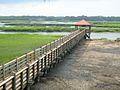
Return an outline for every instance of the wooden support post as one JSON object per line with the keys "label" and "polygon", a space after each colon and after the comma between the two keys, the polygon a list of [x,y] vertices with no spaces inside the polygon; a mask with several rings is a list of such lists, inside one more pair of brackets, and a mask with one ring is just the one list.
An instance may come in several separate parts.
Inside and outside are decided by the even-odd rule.
{"label": "wooden support post", "polygon": [[44,46],[42,49],[42,56],[44,53]]}
{"label": "wooden support post", "polygon": [[13,74],[14,77],[12,81],[12,90],[16,90],[16,73],[14,71]]}
{"label": "wooden support post", "polygon": [[53,52],[52,51],[50,55],[51,55],[50,63],[51,63],[50,67],[52,68],[52,65],[53,61],[52,63],[53,59],[53,54],[52,56]]}
{"label": "wooden support post", "polygon": [[54,50],[53,53],[53,63],[52,61],[53,67],[55,67],[56,61],[56,50]]}
{"label": "wooden support post", "polygon": [[27,90],[31,90],[31,85],[35,82],[32,80],[30,80],[30,65],[28,63],[27,75]]}
{"label": "wooden support post", "polygon": [[31,65],[27,64],[28,67],[27,72],[27,82],[28,86],[27,84],[27,90],[30,90],[29,84],[29,80],[30,76],[29,77],[30,73],[30,66]]}
{"label": "wooden support post", "polygon": [[50,54],[48,54],[48,67],[50,64]]}
{"label": "wooden support post", "polygon": [[56,54],[57,58],[55,59],[57,59],[57,63],[59,63],[59,48],[57,48],[57,53]]}
{"label": "wooden support post", "polygon": [[32,65],[33,73],[33,81],[35,78],[35,64]]}
{"label": "wooden support post", "polygon": [[6,82],[3,86],[3,90],[7,90],[6,87]]}
{"label": "wooden support post", "polygon": [[23,85],[24,87],[23,80],[23,72],[21,72],[21,90],[24,90],[24,88]]}
{"label": "wooden support post", "polygon": [[55,61],[55,49],[53,52],[53,61]]}
{"label": "wooden support post", "polygon": [[41,71],[43,71],[43,57],[41,60]]}
{"label": "wooden support post", "polygon": [[48,54],[48,71],[50,71],[50,54]]}
{"label": "wooden support post", "polygon": [[46,63],[47,59],[45,55],[44,60],[44,75],[48,74],[47,73],[47,61]]}
{"label": "wooden support post", "polygon": [[56,62],[56,49],[54,52],[54,59]]}
{"label": "wooden support post", "polygon": [[40,65],[40,60],[38,60],[37,65],[37,82],[41,81],[40,80],[40,67],[39,63]]}

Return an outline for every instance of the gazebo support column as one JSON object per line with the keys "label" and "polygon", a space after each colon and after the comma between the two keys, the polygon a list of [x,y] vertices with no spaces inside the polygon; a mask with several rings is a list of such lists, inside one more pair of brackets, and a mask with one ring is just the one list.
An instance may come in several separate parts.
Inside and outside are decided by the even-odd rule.
{"label": "gazebo support column", "polygon": [[75,30],[78,30],[78,26],[75,26]]}
{"label": "gazebo support column", "polygon": [[89,29],[87,31],[87,36],[90,40],[91,29],[91,26],[89,26]]}

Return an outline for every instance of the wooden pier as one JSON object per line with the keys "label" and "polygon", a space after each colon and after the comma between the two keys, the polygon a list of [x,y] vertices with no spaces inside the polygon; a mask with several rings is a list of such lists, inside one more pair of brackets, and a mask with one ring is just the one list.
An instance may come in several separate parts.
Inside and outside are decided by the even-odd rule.
{"label": "wooden pier", "polygon": [[12,61],[7,63],[8,64],[2,64],[4,65],[0,66],[0,90],[22,90],[26,89],[29,90],[31,86],[35,81],[39,81],[41,76],[43,76],[52,68],[64,58],[66,54],[70,52],[70,50],[78,44],[81,40],[85,38],[86,32],[85,30],[81,31],[77,30],[78,31],[75,31],[66,36],[63,37],[50,43],[32,51],[20,57],[19,57]]}

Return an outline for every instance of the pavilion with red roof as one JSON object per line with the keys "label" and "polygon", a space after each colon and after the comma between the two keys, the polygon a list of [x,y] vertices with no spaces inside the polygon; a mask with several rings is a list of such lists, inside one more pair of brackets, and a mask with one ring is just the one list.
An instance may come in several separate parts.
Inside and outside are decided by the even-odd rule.
{"label": "pavilion with red roof", "polygon": [[87,21],[83,19],[83,20],[78,21],[80,22],[75,23],[75,26],[91,26],[91,24]]}
{"label": "pavilion with red roof", "polygon": [[84,20],[81,20],[78,22],[74,24],[77,30],[78,29],[80,28],[78,27],[88,27],[88,30],[87,28],[85,29],[87,33],[86,36],[86,37],[90,38],[91,28],[91,24],[87,21],[83,19]]}

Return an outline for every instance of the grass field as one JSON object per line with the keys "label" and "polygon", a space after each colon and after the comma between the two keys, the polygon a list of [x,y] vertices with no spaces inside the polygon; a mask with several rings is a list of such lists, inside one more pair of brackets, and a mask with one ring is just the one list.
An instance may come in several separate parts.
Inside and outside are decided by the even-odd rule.
{"label": "grass field", "polygon": [[[0,30],[4,31],[8,31],[23,32],[70,32],[76,29],[73,27],[72,28],[69,26],[63,26],[65,25],[61,26],[48,26],[50,27],[46,26],[40,26],[35,24],[37,24],[41,23],[39,22],[44,23],[44,21],[42,22],[43,21],[39,21],[23,20],[0,20],[0,22],[8,23],[12,23],[17,25],[16,26],[14,25],[10,25],[10,27],[2,26],[0,26]],[[93,32],[120,32],[120,22],[118,21],[90,21],[90,22],[92,25],[93,26],[92,29]],[[30,25],[33,24],[33,26]],[[49,20],[48,22],[50,23]],[[34,23],[35,22],[37,23]],[[26,25],[27,24],[29,25]]]}
{"label": "grass field", "polygon": [[97,27],[99,28],[95,27],[92,27],[92,31],[95,32],[120,32],[120,28],[112,28],[100,27],[101,28]]}
{"label": "grass field", "polygon": [[42,45],[47,44],[47,43],[52,41],[61,37],[62,36],[54,35],[37,35],[33,34],[35,35],[20,34],[0,34],[0,64],[6,63],[7,62],[13,59],[17,56],[23,55],[23,54],[32,50],[41,46]]}
{"label": "grass field", "polygon": [[120,27],[120,23],[99,23],[97,24],[93,24],[96,26],[102,26],[105,27],[103,26],[114,27]]}

